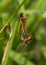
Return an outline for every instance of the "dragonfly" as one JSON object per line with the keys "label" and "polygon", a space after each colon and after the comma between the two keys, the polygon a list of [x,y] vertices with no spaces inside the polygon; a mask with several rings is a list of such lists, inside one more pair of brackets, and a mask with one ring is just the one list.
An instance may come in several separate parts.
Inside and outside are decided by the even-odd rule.
{"label": "dragonfly", "polygon": [[[20,28],[20,32],[21,38],[21,42],[26,44],[30,42],[29,41],[33,39],[33,38],[32,34],[29,34],[26,29],[26,19],[22,12],[19,14],[19,16],[21,21]],[[22,33],[22,27],[24,29],[24,33],[25,33],[27,38],[24,38],[21,33]]]}

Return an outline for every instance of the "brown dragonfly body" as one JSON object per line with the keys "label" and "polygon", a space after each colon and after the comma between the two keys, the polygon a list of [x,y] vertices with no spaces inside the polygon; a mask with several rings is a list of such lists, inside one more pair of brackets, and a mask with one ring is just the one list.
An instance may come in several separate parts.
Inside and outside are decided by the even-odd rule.
{"label": "brown dragonfly body", "polygon": [[20,33],[23,26],[24,32],[26,34],[27,38],[24,39],[22,35],[21,34],[21,39],[22,43],[28,43],[31,39],[32,41],[32,35],[27,32],[26,27],[26,19],[23,15],[23,13],[19,13],[21,14],[19,16],[21,21],[20,28]]}

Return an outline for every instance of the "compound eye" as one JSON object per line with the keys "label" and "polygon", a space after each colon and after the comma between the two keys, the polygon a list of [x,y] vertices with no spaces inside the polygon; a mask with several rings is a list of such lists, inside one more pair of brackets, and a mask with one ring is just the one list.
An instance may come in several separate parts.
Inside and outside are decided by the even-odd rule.
{"label": "compound eye", "polygon": [[22,17],[23,15],[22,11],[19,16]]}

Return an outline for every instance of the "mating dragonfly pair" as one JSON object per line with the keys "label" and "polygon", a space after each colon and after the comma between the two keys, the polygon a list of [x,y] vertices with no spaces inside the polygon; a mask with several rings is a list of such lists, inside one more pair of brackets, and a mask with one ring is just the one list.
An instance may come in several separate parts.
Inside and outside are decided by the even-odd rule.
{"label": "mating dragonfly pair", "polygon": [[[26,27],[26,19],[23,14],[24,13],[20,13],[19,17],[20,17],[21,22],[20,27],[20,32],[21,38],[21,42],[25,44],[29,43],[30,39],[31,41],[33,37],[32,36],[32,35],[27,32]],[[26,38],[23,37],[21,33],[22,31],[21,32],[23,26],[24,32],[26,34]]]}

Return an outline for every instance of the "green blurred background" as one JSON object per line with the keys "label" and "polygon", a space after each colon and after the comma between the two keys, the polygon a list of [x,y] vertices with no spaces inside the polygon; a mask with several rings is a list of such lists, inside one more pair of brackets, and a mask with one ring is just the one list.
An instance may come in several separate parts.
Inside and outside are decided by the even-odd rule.
{"label": "green blurred background", "polygon": [[[4,51],[7,43],[9,39],[9,33],[6,27],[0,35],[0,65],[42,65],[46,65],[46,0],[0,0],[0,32],[1,30],[4,25],[9,23],[11,25],[12,31],[13,32],[12,35],[11,40],[10,38],[9,46],[7,50],[7,53],[5,54],[7,54],[3,63],[4,64],[1,64],[1,63],[3,56]],[[31,34],[32,34],[33,38],[33,40],[31,40],[29,44],[25,45],[22,44],[20,38],[20,20],[18,16],[18,14],[21,12],[23,12],[25,17],[26,17],[26,22],[27,32]]]}

